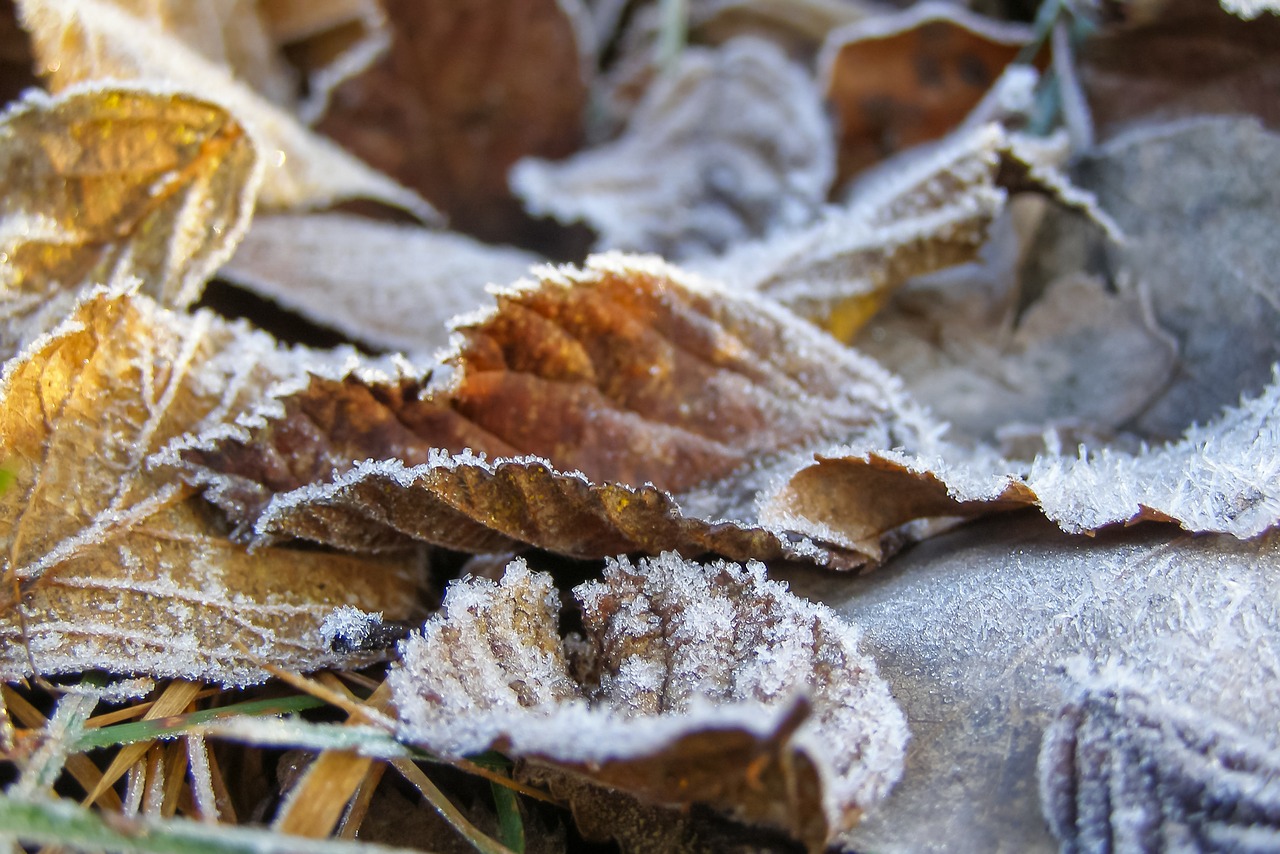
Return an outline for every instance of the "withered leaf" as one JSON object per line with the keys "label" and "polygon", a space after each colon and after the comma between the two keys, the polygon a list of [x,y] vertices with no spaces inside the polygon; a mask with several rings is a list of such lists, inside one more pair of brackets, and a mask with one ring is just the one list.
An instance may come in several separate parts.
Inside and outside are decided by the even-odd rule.
{"label": "withered leaf", "polygon": [[1004,207],[1010,192],[1024,190],[1042,192],[1097,222],[1111,235],[1117,232],[1109,217],[1093,204],[1092,197],[1071,186],[1053,167],[1057,153],[1051,146],[1009,133],[996,123],[962,130],[933,150],[858,188],[845,206],[828,211],[814,225],[761,242],[745,244],[719,258],[695,264],[693,268],[726,282],[730,287],[757,290],[829,329],[837,337],[847,341],[884,303],[892,292],[911,278],[974,259],[987,238],[989,226]]}
{"label": "withered leaf", "polygon": [[254,146],[240,124],[219,106],[190,96],[125,89],[89,90],[78,88],[53,98],[35,92],[0,116],[0,178],[6,189],[0,204],[0,335],[0,348],[7,355],[60,321],[89,286],[140,280],[143,292],[166,304],[184,306],[198,297],[207,278],[229,255],[248,224],[261,175]]}
{"label": "withered leaf", "polygon": [[898,526],[915,519],[970,515],[1021,506],[1035,506],[1067,532],[1078,533],[1146,520],[1176,522],[1189,531],[1224,533],[1252,539],[1274,526],[1280,514],[1280,382],[1279,375],[1260,397],[1246,401],[1207,426],[1191,428],[1181,441],[1134,454],[1105,448],[1080,457],[1049,453],[1028,464],[1006,461],[984,453],[951,449],[952,462],[938,457],[922,459],[895,452],[828,452],[797,473],[785,487],[765,501],[760,517],[795,530],[818,534],[843,545],[873,541]]}
{"label": "withered leaf", "polygon": [[[545,268],[542,279],[499,294],[497,309],[461,326],[458,347],[429,386],[411,372],[397,376],[314,376],[309,386],[270,405],[258,420],[193,441],[182,453],[194,479],[210,485],[209,497],[263,534],[302,536],[349,548],[387,547],[410,537],[475,551],[500,551],[519,541],[566,554],[600,557],[632,550],[714,551],[740,558],[792,555],[844,565],[861,560],[754,524],[751,487],[721,489],[726,478],[770,481],[773,461],[785,468],[809,449],[840,441],[864,441],[875,447],[923,447],[937,429],[881,369],[764,300],[731,294],[652,260],[601,255],[581,271]],[[684,495],[697,509],[680,513]]]}
{"label": "withered leaf", "polygon": [[367,198],[405,209],[426,220],[435,214],[418,196],[342,151],[338,146],[303,127],[297,119],[237,79],[227,66],[211,60],[152,21],[133,15],[114,0],[18,0],[22,24],[31,34],[35,53],[51,89],[58,91],[77,83],[96,81],[154,81],[191,91],[222,105],[243,123],[261,153],[266,171],[258,203],[269,208],[314,208],[356,198]]}
{"label": "withered leaf", "polygon": [[520,560],[510,565],[501,583],[473,579],[451,585],[441,612],[401,646],[403,660],[388,677],[406,736],[432,751],[455,757],[489,748],[663,805],[708,804],[739,819],[786,829],[816,852],[848,830],[897,780],[906,733],[905,724],[870,660],[859,654],[857,630],[765,579],[763,565],[693,564],[666,553],[635,566],[624,559],[608,562],[603,579],[576,588],[587,638],[562,640],[557,628],[560,602],[549,575],[531,573]]}
{"label": "withered leaf", "polygon": [[574,24],[566,4],[551,0],[491,0],[466,5],[389,0],[385,5],[392,33],[389,53],[369,69],[334,90],[330,107],[318,127],[360,157],[417,191],[446,213],[454,227],[485,240],[515,242],[529,226],[507,185],[507,172],[522,156],[564,157],[579,145],[587,89]]}
{"label": "withered leaf", "polygon": [[895,14],[874,15],[832,31],[825,42],[818,62],[828,97],[838,117],[838,155],[840,183],[895,152],[947,135],[974,108],[1031,37],[1030,27],[981,17],[951,3],[921,2]]}
{"label": "withered leaf", "polygon": [[279,215],[258,216],[230,262],[219,272],[220,277],[267,297],[314,322],[335,329],[374,348],[396,349],[429,355],[449,344],[447,321],[484,303],[486,284],[507,284],[521,278],[539,258],[512,248],[484,245],[460,234],[384,223],[341,214]]}
{"label": "withered leaf", "polygon": [[[1247,23],[1226,12],[1216,3],[1193,0],[1166,0],[1152,5],[1150,14],[1128,23],[1105,26],[1081,45],[1078,60],[1080,81],[1099,132],[1105,139],[1141,124],[1207,115],[1253,114],[1273,129],[1280,128],[1280,59],[1273,48],[1280,39],[1280,21],[1272,14]],[[1259,7],[1246,0],[1240,7]]]}
{"label": "withered leaf", "polygon": [[[1033,516],[1019,515],[980,522],[919,545],[876,573],[862,578],[813,573],[791,579],[794,590],[823,600],[863,628],[865,644],[913,725],[903,781],[851,836],[856,850],[907,852],[954,850],[957,841],[981,850],[1058,851],[1041,812],[1047,812],[1067,843],[1110,837],[1109,826],[1132,834],[1166,820],[1173,831],[1180,816],[1202,817],[1227,829],[1256,822],[1256,838],[1274,840],[1275,813],[1249,812],[1263,792],[1274,791],[1273,763],[1280,730],[1280,616],[1274,591],[1280,580],[1280,540],[1273,532],[1246,543],[1226,535],[1189,536],[1168,525],[1116,530],[1089,539],[1067,535]],[[1109,714],[1085,725],[1074,761],[1060,761],[1061,730],[1044,735],[1065,704],[1067,716],[1080,687],[1109,690],[1118,686],[1149,696],[1160,733],[1154,738],[1143,721]],[[1099,797],[1080,803],[1077,826],[1061,799],[1070,788]],[[1043,737],[1047,739],[1044,781],[1038,798],[1036,763]]]}
{"label": "withered leaf", "polygon": [[117,672],[204,679],[236,684],[264,679],[263,661],[301,670],[332,662],[317,631],[324,614],[338,603],[409,616],[417,581],[413,560],[379,561],[331,554],[268,549],[250,553],[228,540],[194,491],[149,464],[149,459],[177,435],[233,419],[261,396],[268,385],[304,366],[304,354],[281,352],[269,338],[202,313],[191,316],[167,312],[143,296],[118,290],[93,292],[66,323],[7,364],[0,385],[0,459],[14,480],[0,496],[0,542],[5,582],[0,623],[0,676],[9,681],[31,673],[23,633],[36,668],[44,674],[103,668]]}
{"label": "withered leaf", "polygon": [[1163,440],[1177,437],[1189,424],[1206,422],[1244,395],[1257,396],[1272,378],[1272,365],[1280,360],[1280,284],[1273,273],[1280,260],[1269,232],[1280,212],[1280,134],[1265,129],[1255,118],[1203,118],[1137,128],[1081,157],[1072,177],[1085,189],[1097,192],[1099,204],[1115,217],[1126,238],[1112,243],[1075,217],[1050,210],[1024,265],[1024,287],[1032,294],[1056,277],[1081,269],[1115,282],[1117,291],[1145,291],[1153,323],[1177,348],[1176,370],[1129,427],[1144,439]]}
{"label": "withered leaf", "polygon": [[512,171],[512,185],[534,214],[549,214],[564,222],[584,221],[599,234],[598,248],[656,252],[675,259],[722,251],[731,244],[809,222],[825,200],[832,178],[832,149],[819,97],[810,76],[776,47],[761,39],[743,38],[716,49],[687,49],[671,75],[655,80],[631,118],[626,132],[617,141],[582,152],[560,163],[526,159]]}

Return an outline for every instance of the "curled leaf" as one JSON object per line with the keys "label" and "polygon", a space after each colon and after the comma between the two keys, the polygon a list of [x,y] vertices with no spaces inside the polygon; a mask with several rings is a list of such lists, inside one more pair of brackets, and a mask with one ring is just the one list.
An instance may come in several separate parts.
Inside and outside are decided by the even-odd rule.
{"label": "curled leaf", "polygon": [[428,749],[452,756],[490,748],[663,805],[708,804],[741,820],[781,827],[818,851],[848,828],[897,781],[906,726],[869,660],[859,655],[857,631],[764,578],[763,565],[692,564],[668,554],[633,565],[624,559],[610,562],[602,580],[577,587],[587,639],[562,641],[557,628],[559,600],[548,575],[530,573],[520,560],[510,565],[501,583],[473,579],[450,587],[441,613],[402,646],[403,662],[388,676],[406,735]]}
{"label": "curled leaf", "polygon": [[630,549],[716,551],[735,557],[791,555],[846,565],[857,557],[828,553],[818,544],[756,526],[752,501],[760,485],[812,448],[857,437],[876,447],[921,446],[935,429],[885,372],[783,311],[755,298],[732,295],[654,261],[602,255],[583,271],[543,269],[543,280],[500,293],[496,310],[461,325],[458,348],[446,361],[447,374],[426,384],[415,375],[313,377],[309,385],[274,403],[244,429],[217,431],[181,450],[192,478],[210,486],[210,497],[261,534],[297,534],[348,548],[385,547],[408,537],[479,551],[500,551],[519,541],[571,555],[600,557]]}
{"label": "curled leaf", "polygon": [[626,132],[617,140],[557,163],[527,159],[512,171],[512,186],[534,213],[551,215],[564,222],[584,221],[599,233],[598,248],[659,253],[673,259],[720,252],[733,243],[809,223],[824,201],[831,182],[831,144],[819,97],[808,75],[777,48],[764,40],[743,38],[716,49],[686,50],[672,75],[655,81],[632,116]]}
{"label": "curled leaf", "polygon": [[267,549],[252,554],[230,542],[191,489],[150,466],[150,457],[186,430],[206,429],[242,414],[273,382],[302,366],[302,354],[286,354],[267,338],[201,313],[191,316],[168,313],[143,296],[98,290],[77,308],[70,320],[7,364],[0,385],[0,456],[14,481],[0,496],[0,547],[5,583],[0,611],[0,676],[9,681],[37,672],[56,673],[105,668],[114,672],[195,678],[237,684],[264,679],[263,662],[301,669],[332,662],[317,630],[326,612],[339,604],[409,616],[417,579],[413,560],[380,561],[319,553]]}
{"label": "curled leaf", "polygon": [[1108,234],[1119,233],[1108,216],[1096,207],[1091,196],[1073,187],[1053,168],[1057,153],[1043,143],[1010,134],[995,123],[960,131],[933,150],[859,186],[846,206],[829,211],[811,226],[758,243],[744,245],[718,258],[697,264],[694,268],[736,287],[759,291],[831,330],[838,337],[847,341],[884,303],[892,292],[911,278],[974,259],[985,242],[990,225],[1005,206],[1010,192],[1029,190],[1044,193],[1099,223]]}
{"label": "curled leaf", "polygon": [[448,345],[448,320],[472,310],[483,301],[485,285],[515,282],[538,261],[537,257],[512,248],[487,246],[460,234],[378,222],[340,214],[278,215],[258,216],[230,262],[220,270],[220,277],[268,298],[314,322],[335,329],[374,348],[398,349],[427,355]]}
{"label": "curled leaf", "polygon": [[197,299],[207,278],[228,256],[247,227],[261,175],[254,146],[240,124],[221,107],[190,96],[139,90],[76,88],[52,99],[36,93],[8,110],[0,120],[0,177],[6,189],[0,204],[0,250],[6,263],[0,269],[0,345],[7,354],[57,323],[91,285],[140,281],[143,292],[168,305],[184,306]]}
{"label": "curled leaf", "polygon": [[357,198],[369,198],[402,208],[428,220],[435,214],[419,197],[343,152],[339,147],[304,128],[296,119],[236,78],[228,67],[212,60],[147,19],[135,15],[110,0],[21,0],[18,5],[23,25],[31,34],[35,52],[52,89],[59,91],[77,83],[99,81],[163,81],[168,85],[196,92],[228,109],[248,130],[263,158],[265,172],[259,203],[270,208],[313,208]]}
{"label": "curled leaf", "polygon": [[818,63],[827,88],[826,94],[838,117],[838,156],[841,181],[903,149],[947,135],[966,117],[1032,36],[1030,27],[982,17],[952,3],[920,2],[898,13],[869,16],[829,33]]}

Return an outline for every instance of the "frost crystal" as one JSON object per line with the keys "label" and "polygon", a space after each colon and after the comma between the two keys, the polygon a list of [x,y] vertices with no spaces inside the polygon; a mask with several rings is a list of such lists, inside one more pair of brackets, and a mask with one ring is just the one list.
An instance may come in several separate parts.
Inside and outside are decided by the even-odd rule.
{"label": "frost crystal", "polygon": [[319,628],[320,633],[326,647],[338,653],[357,651],[366,649],[371,637],[382,625],[382,613],[368,613],[349,605],[343,605],[329,613],[322,621]]}
{"label": "frost crystal", "polygon": [[765,579],[763,565],[695,564],[670,553],[634,565],[625,559],[611,560],[602,579],[576,588],[587,638],[562,640],[558,632],[559,598],[549,577],[513,560],[501,582],[467,578],[450,586],[441,612],[401,646],[403,660],[388,677],[407,738],[444,755],[462,755],[492,748],[662,804],[705,802],[746,820],[784,827],[812,844],[828,842],[889,791],[900,775],[906,725],[870,660],[858,651],[859,633],[827,609],[796,598],[781,584]]}

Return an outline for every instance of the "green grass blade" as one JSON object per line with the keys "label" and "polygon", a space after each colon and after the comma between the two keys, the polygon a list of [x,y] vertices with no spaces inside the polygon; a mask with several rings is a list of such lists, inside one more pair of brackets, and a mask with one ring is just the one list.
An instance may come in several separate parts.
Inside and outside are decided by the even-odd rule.
{"label": "green grass blade", "polygon": [[164,718],[120,724],[85,731],[75,740],[73,752],[81,752],[98,748],[176,736],[199,725],[226,717],[276,715],[303,711],[324,706],[324,701],[305,695],[291,697],[251,701]]}

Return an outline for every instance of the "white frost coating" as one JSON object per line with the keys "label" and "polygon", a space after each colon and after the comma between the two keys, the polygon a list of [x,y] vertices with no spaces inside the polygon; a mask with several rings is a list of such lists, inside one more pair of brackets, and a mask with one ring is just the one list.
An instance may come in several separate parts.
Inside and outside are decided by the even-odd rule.
{"label": "white frost coating", "polygon": [[363,649],[372,632],[383,623],[383,613],[369,613],[349,605],[342,605],[330,612],[321,622],[319,631],[326,648],[335,649],[339,644],[351,650]]}
{"label": "white frost coating", "polygon": [[1267,12],[1280,16],[1280,2],[1276,0],[1220,0],[1220,4],[1224,10],[1245,20],[1252,20]]}
{"label": "white frost coating", "polygon": [[373,346],[430,354],[447,344],[447,322],[483,301],[485,284],[505,285],[525,274],[538,257],[509,247],[488,246],[459,234],[378,222],[340,214],[259,216],[231,260],[219,274],[308,318]]}
{"label": "white frost coating", "polygon": [[533,213],[548,214],[564,221],[584,221],[600,233],[598,248],[656,252],[674,258],[703,255],[780,228],[795,228],[809,221],[821,205],[834,176],[832,143],[819,97],[808,74],[773,44],[756,38],[738,38],[716,49],[686,49],[674,74],[657,78],[633,115],[627,132],[618,140],[559,162],[525,159],[511,173],[511,185]]}
{"label": "white frost coating", "polygon": [[633,565],[624,558],[609,561],[603,579],[574,589],[583,609],[592,660],[603,668],[597,684],[576,679],[557,630],[560,602],[549,575],[530,572],[522,560],[512,561],[501,583],[471,578],[451,584],[441,611],[401,646],[402,660],[388,676],[406,737],[434,751],[459,757],[495,746],[508,754],[571,767],[641,760],[672,749],[675,739],[700,731],[734,729],[768,738],[804,696],[813,710],[789,743],[818,766],[828,822],[839,827],[850,807],[865,808],[883,797],[900,776],[907,725],[878,676],[874,662],[859,652],[859,632],[825,607],[796,598],[781,584],[766,579],[763,565],[697,564],[668,553]]}

